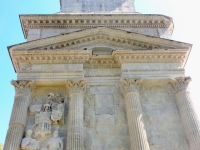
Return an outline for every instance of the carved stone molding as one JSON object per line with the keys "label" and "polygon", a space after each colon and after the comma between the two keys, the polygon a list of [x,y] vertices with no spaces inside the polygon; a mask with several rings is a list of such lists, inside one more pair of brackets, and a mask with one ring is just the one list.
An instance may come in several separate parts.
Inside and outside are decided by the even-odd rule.
{"label": "carved stone molding", "polygon": [[170,82],[170,83],[172,86],[176,93],[182,91],[186,91],[188,89],[188,85],[191,80],[192,80],[191,77],[177,77],[179,78],[175,78],[171,81]]}
{"label": "carved stone molding", "polygon": [[30,93],[30,92],[34,87],[34,82],[30,80],[12,80],[11,83],[14,87],[15,88],[16,96],[22,94],[22,95],[26,95]]}
{"label": "carved stone molding", "polygon": [[76,14],[65,15],[61,14],[58,14],[54,15],[20,15],[20,18],[25,38],[27,37],[29,29],[33,29],[37,28],[42,29],[54,28],[59,29],[71,29],[75,28],[82,29],[102,26],[107,27],[129,28],[168,28],[172,33],[173,31],[173,24],[172,20],[168,17],[162,15],[158,15],[128,14],[113,14],[109,15],[101,14],[80,14],[82,15]]}
{"label": "carved stone molding", "polygon": [[86,89],[86,83],[88,83],[84,80],[69,80],[65,82],[67,90],[67,91],[69,95],[69,96],[73,94],[78,94],[83,95],[85,93]]}
{"label": "carved stone molding", "polygon": [[130,92],[138,92],[138,88],[139,84],[141,81],[142,80],[135,78],[137,79],[131,78],[127,79],[125,79],[121,81],[121,87],[120,87],[123,94],[125,95]]}

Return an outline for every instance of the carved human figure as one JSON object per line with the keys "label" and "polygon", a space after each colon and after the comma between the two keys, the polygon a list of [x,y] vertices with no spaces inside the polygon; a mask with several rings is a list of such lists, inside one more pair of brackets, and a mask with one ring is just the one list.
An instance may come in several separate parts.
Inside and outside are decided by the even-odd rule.
{"label": "carved human figure", "polygon": [[39,144],[37,140],[31,138],[32,134],[32,130],[28,130],[26,133],[25,139],[24,137],[22,140],[21,145],[21,149],[24,150],[37,150],[39,148]]}
{"label": "carved human figure", "polygon": [[93,128],[95,123],[94,111],[90,108],[89,109],[85,111],[85,125],[88,127]]}
{"label": "carved human figure", "polygon": [[63,150],[63,143],[62,138],[58,137],[58,131],[54,131],[53,133],[53,137],[51,138],[50,139],[47,144],[47,149],[50,150]]}
{"label": "carved human figure", "polygon": [[35,131],[36,135],[41,135],[43,137],[46,135],[51,133],[51,126],[50,111],[50,105],[48,104],[46,104],[42,107],[44,107],[43,111],[42,111],[38,114],[36,114],[35,119],[35,129],[36,127]]}

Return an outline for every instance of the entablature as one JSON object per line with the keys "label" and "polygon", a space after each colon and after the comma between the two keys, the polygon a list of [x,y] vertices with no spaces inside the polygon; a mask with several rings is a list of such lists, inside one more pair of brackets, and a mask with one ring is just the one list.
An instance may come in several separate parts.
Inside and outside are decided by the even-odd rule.
{"label": "entablature", "polygon": [[97,55],[92,55],[92,50],[72,50],[68,51],[62,50],[58,50],[54,51],[50,50],[33,50],[29,51],[17,50],[11,52],[11,57],[14,64],[14,66],[17,72],[18,72],[24,68],[24,65],[28,65],[49,64],[83,64],[84,68],[120,68],[122,63],[179,63],[181,64],[181,68],[183,68],[186,62],[187,58],[189,54],[189,51],[184,49],[180,49],[176,50],[173,49],[169,50],[165,50],[161,49],[159,50],[148,50],[144,51],[142,50],[138,51],[128,50],[116,50],[112,52],[112,55],[103,55],[95,56]]}

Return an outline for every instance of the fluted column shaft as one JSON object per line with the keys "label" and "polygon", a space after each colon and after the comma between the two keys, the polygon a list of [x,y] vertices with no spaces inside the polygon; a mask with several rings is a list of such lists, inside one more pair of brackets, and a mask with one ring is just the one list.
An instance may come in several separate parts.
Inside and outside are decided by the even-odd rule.
{"label": "fluted column shaft", "polygon": [[150,150],[147,138],[146,131],[144,127],[141,104],[140,102],[138,89],[138,85],[140,81],[137,79],[125,79],[127,80],[122,80],[121,85],[121,91],[122,91],[124,95],[126,108],[128,125],[129,129],[130,142],[131,150]]}
{"label": "fluted column shaft", "polygon": [[68,123],[67,131],[67,150],[83,150],[84,148],[84,140],[83,131],[84,133],[83,126],[84,123],[83,118],[83,101],[85,89],[86,82],[84,80],[80,80],[78,81],[67,81],[66,84],[67,89],[70,100],[69,101]]}
{"label": "fluted column shaft", "polygon": [[29,104],[29,100],[30,92],[33,86],[33,82],[32,81],[20,80],[18,81],[11,81],[11,83],[15,88],[16,95],[15,93],[15,95],[13,108],[9,125],[9,129],[8,129],[6,138],[4,146],[4,150],[19,150],[20,148],[21,141],[23,136],[26,125],[27,112]]}
{"label": "fluted column shaft", "polygon": [[176,101],[180,114],[183,124],[185,131],[187,137],[189,142],[190,150],[199,150],[200,148],[200,124],[196,113],[194,109],[194,106],[191,99],[189,90],[188,89],[188,85],[191,80],[191,78],[187,77],[179,77],[181,78],[177,78],[173,81],[171,83],[173,86],[176,92],[175,99],[176,97]]}

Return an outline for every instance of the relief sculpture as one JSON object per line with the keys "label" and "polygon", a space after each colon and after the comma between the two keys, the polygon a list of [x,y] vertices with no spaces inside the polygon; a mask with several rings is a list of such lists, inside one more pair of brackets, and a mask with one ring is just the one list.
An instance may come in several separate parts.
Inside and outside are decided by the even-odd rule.
{"label": "relief sculpture", "polygon": [[44,110],[42,111],[38,114],[36,114],[35,119],[35,126],[34,124],[35,130],[35,134],[38,135],[42,136],[43,138],[46,135],[51,133],[51,126],[50,111],[50,106],[49,104],[45,104],[44,106]]}
{"label": "relief sculpture", "polygon": [[93,128],[95,125],[95,114],[93,110],[91,109],[93,108],[90,108],[86,110],[85,113],[85,125],[90,128]]}
{"label": "relief sculpture", "polygon": [[65,124],[64,123],[64,99],[61,95],[57,94],[49,93],[46,100],[43,103],[45,104],[36,104],[32,105],[29,107],[30,115],[34,115],[35,113],[35,123],[32,128],[34,132],[36,137],[40,136],[43,137],[47,136],[47,135],[51,134],[51,125]]}
{"label": "relief sculpture", "polygon": [[24,150],[38,150],[39,149],[39,145],[38,141],[34,139],[30,136],[32,136],[32,130],[28,130],[26,133],[25,139],[24,137],[22,140],[21,145],[21,149]]}
{"label": "relief sculpture", "polygon": [[63,120],[64,107],[63,104],[54,103],[53,105],[52,103],[52,110],[51,119],[53,122],[53,124],[59,124],[57,123],[61,122],[61,120]]}
{"label": "relief sculpture", "polygon": [[53,137],[48,140],[50,141],[48,141],[46,146],[47,150],[63,150],[63,141],[61,137],[58,137],[58,133],[59,134],[57,130],[56,129],[53,133]]}

